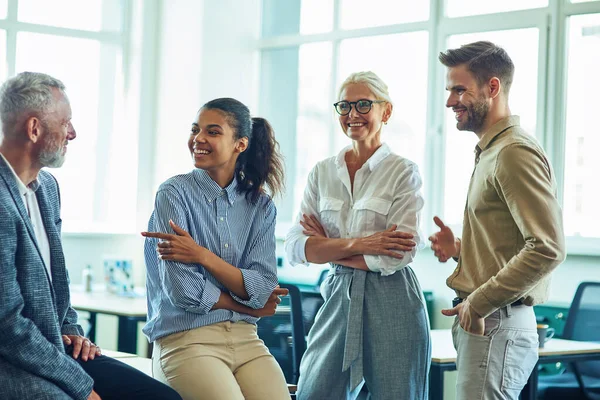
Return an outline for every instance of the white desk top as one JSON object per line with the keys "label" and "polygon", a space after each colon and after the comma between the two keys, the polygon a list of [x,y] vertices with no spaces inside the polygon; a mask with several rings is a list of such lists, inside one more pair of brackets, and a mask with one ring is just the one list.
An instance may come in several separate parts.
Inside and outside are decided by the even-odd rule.
{"label": "white desk top", "polygon": [[[74,308],[82,311],[95,312],[119,316],[145,317],[147,314],[147,307],[146,296],[140,297],[126,297],[107,292],[103,287],[94,287],[93,292],[84,292],[82,285],[70,285],[71,306]],[[290,314],[291,306],[279,306],[276,310],[276,315]]]}
{"label": "white desk top", "polygon": [[148,358],[140,357],[134,354],[119,352],[118,351],[102,350],[102,354],[109,357],[114,358],[141,371],[150,376],[152,376],[152,360]]}
{"label": "white desk top", "polygon": [[146,297],[129,297],[121,296],[96,288],[91,292],[84,292],[82,286],[78,285],[71,285],[70,289],[71,303],[72,307],[78,310],[95,312],[119,316],[144,317],[147,315],[147,308]]}
{"label": "white desk top", "polygon": [[103,356],[104,355],[105,355],[112,358],[122,359],[120,358],[134,358],[139,356],[136,354],[128,353],[112,350],[108,350],[102,349],[101,351]]}
{"label": "white desk top", "polygon": [[[545,348],[538,349],[540,357],[555,355],[582,354],[591,353],[600,353],[600,343],[567,340],[561,339],[552,339],[545,343]],[[431,331],[432,343],[432,361],[438,363],[452,363],[456,362],[456,353],[452,341],[451,329],[435,329]]]}

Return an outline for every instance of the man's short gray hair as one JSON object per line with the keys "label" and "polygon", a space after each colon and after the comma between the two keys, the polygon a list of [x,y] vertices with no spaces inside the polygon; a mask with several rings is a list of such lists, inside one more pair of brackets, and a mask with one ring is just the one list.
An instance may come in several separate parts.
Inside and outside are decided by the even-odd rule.
{"label": "man's short gray hair", "polygon": [[55,88],[61,91],[65,91],[65,85],[59,80],[43,73],[33,72],[22,72],[4,82],[0,88],[0,119],[4,132],[15,124],[20,116],[26,113],[35,115],[42,119],[54,104],[55,100],[52,89]]}

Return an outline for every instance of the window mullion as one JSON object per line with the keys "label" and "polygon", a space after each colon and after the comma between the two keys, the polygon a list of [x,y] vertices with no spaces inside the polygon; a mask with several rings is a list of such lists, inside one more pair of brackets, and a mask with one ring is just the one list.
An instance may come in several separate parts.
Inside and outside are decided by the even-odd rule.
{"label": "window mullion", "polygon": [[443,126],[445,109],[442,96],[443,72],[438,63],[438,53],[443,50],[445,39],[439,27],[439,23],[443,17],[443,11],[444,0],[430,0],[429,43],[428,77],[427,118],[425,153],[425,164],[423,180],[426,199],[424,209],[423,218],[425,222],[421,228],[430,233],[434,228],[432,220],[434,215],[440,215],[444,207],[444,194],[445,136]]}
{"label": "window mullion", "polygon": [[[337,83],[339,79],[339,52],[341,40],[337,39],[332,42],[332,60],[331,73],[332,77],[330,85],[330,94],[329,103],[332,104],[337,100]],[[332,154],[336,146],[336,138],[338,126],[337,122],[337,118],[331,118],[330,130],[331,134],[329,140],[329,150]],[[341,0],[334,0],[334,8],[333,13],[334,17],[333,26],[333,32],[338,31],[341,23]]]}
{"label": "window mullion", "polygon": [[566,16],[562,8],[563,0],[550,0],[550,22],[548,44],[548,66],[546,100],[546,110],[545,132],[542,137],[544,146],[555,170],[559,200],[562,206],[564,199],[566,132],[565,128],[566,110]]}
{"label": "window mullion", "polygon": [[[16,48],[17,30],[9,27],[6,31],[6,55],[7,73],[7,77],[15,76],[16,66]],[[9,0],[8,5],[7,22],[16,22],[18,13],[18,0]]]}

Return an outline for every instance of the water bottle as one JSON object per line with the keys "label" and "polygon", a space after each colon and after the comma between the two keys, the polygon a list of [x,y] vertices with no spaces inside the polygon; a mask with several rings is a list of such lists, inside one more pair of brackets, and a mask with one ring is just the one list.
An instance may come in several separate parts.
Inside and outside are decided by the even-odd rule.
{"label": "water bottle", "polygon": [[91,292],[92,290],[92,283],[93,279],[91,265],[88,264],[84,270],[82,272],[82,282],[84,287],[84,291],[87,292]]}

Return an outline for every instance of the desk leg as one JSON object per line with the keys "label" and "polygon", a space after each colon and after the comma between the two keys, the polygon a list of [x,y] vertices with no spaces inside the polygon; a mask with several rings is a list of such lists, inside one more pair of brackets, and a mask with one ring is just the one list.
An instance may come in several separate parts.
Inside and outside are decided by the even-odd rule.
{"label": "desk leg", "polygon": [[429,380],[429,400],[443,400],[444,392],[444,371],[440,366],[431,365],[430,369]]}
{"label": "desk leg", "polygon": [[119,316],[118,327],[118,341],[117,343],[118,351],[135,354],[137,353],[137,324],[140,318],[123,316]]}
{"label": "desk leg", "polygon": [[538,380],[538,374],[539,376],[538,368],[539,362],[534,368],[530,376],[529,377],[527,382],[520,395],[520,400],[536,400],[537,396]]}
{"label": "desk leg", "polygon": [[96,329],[97,313],[95,312],[89,312],[89,327],[88,336],[89,340],[93,343],[95,343],[96,339]]}

